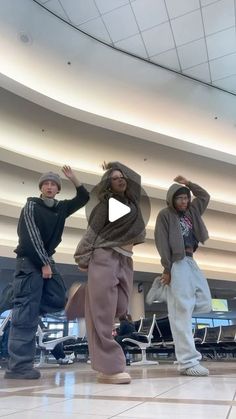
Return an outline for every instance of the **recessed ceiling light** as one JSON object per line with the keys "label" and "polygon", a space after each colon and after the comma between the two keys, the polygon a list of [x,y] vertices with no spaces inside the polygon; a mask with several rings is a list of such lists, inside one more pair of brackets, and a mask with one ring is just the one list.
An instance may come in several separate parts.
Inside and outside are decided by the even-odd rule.
{"label": "recessed ceiling light", "polygon": [[30,35],[28,33],[24,32],[20,32],[19,34],[18,32],[18,38],[22,43],[30,45],[32,44],[32,39]]}

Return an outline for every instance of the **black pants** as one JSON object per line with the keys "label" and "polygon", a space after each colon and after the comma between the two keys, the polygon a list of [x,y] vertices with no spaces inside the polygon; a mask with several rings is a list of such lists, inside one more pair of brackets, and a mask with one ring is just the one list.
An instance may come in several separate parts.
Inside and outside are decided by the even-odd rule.
{"label": "black pants", "polygon": [[53,274],[51,279],[42,279],[41,270],[37,269],[28,258],[17,258],[15,276],[13,281],[14,299],[14,304],[12,312],[12,318],[9,339],[8,349],[10,358],[9,361],[9,370],[24,371],[33,368],[33,364],[35,353],[35,337],[37,330],[39,318],[39,314],[51,313],[63,310],[65,305],[65,297],[66,289],[62,278],[56,269],[54,263],[51,264]]}
{"label": "black pants", "polygon": [[56,360],[63,359],[65,358],[65,354],[63,346],[63,345],[62,341],[61,343],[58,343],[53,350],[50,351],[53,356],[54,356]]}

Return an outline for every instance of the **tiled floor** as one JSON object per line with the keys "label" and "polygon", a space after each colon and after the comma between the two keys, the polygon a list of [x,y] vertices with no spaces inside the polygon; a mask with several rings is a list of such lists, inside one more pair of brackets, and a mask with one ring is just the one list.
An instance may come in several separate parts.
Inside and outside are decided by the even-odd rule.
{"label": "tiled floor", "polygon": [[210,369],[211,373],[209,377],[196,378],[180,376],[174,364],[162,364],[155,366],[140,367],[132,365],[128,370],[132,377],[132,383],[128,385],[109,385],[96,383],[96,373],[86,364],[78,363],[68,366],[54,366],[42,370],[42,379],[34,381],[3,380],[4,371],[0,369],[0,418],[17,419],[59,419],[63,418],[98,419],[118,418],[129,419],[133,418],[152,419],[236,419],[236,362],[211,362],[203,364]]}

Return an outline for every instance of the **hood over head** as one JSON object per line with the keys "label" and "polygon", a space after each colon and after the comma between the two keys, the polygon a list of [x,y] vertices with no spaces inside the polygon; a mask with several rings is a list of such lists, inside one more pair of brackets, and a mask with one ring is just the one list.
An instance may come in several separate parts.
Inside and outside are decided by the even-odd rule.
{"label": "hood over head", "polygon": [[[178,196],[178,195],[186,193],[191,201],[191,196],[190,189],[186,186],[182,185],[178,183],[173,183],[169,188],[167,192],[166,201],[168,206],[172,208],[174,208],[174,206],[173,202],[174,196]],[[176,192],[180,191],[179,192],[179,193]]]}

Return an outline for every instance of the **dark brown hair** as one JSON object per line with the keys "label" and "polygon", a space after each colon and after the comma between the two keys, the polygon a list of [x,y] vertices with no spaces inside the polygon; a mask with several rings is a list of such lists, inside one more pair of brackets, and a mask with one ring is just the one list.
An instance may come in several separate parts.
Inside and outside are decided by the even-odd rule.
{"label": "dark brown hair", "polygon": [[134,199],[130,186],[129,178],[127,178],[123,172],[120,169],[116,168],[111,168],[106,171],[102,177],[101,181],[98,186],[96,191],[99,201],[103,201],[105,199],[109,199],[113,194],[113,192],[111,188],[111,177],[113,172],[115,171],[119,171],[124,177],[126,181],[127,185],[125,192],[125,197],[129,200],[133,201]]}
{"label": "dark brown hair", "polygon": [[119,321],[123,321],[126,320],[130,322],[132,322],[133,321],[131,315],[126,313],[124,314],[119,317]]}

